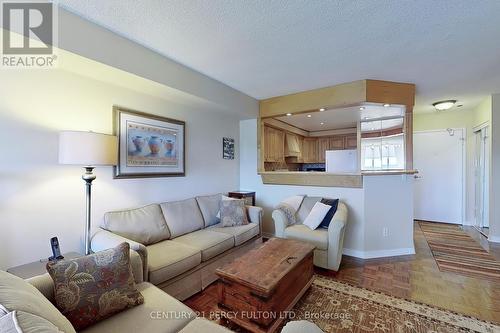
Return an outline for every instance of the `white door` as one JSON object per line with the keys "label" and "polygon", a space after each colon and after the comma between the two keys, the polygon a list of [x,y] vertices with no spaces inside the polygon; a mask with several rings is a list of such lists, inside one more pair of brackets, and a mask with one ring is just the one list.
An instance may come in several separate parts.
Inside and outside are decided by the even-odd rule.
{"label": "white door", "polygon": [[415,219],[458,224],[463,224],[463,206],[464,150],[464,129],[443,129],[443,130],[414,132],[414,166],[419,172],[415,177],[414,207]]}
{"label": "white door", "polygon": [[474,132],[475,142],[475,155],[474,162],[475,184],[475,221],[474,226],[483,232],[483,228],[489,228],[489,159],[488,126],[485,126]]}

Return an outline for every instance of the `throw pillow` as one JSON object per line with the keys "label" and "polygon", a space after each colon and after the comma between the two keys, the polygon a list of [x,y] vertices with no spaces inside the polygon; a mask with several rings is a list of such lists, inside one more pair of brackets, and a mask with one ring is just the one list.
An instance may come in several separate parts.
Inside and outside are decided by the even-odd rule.
{"label": "throw pillow", "polygon": [[47,320],[41,317],[22,311],[14,311],[7,314],[0,318],[0,332],[5,333],[62,333],[58,328]]}
{"label": "throw pillow", "polygon": [[[238,199],[229,197],[222,195],[222,199],[220,200],[240,200]],[[219,208],[218,214],[217,212],[216,218],[220,220],[221,216],[221,213]]]}
{"label": "throw pillow", "polygon": [[15,316],[15,311],[6,314],[1,317],[0,318],[0,332],[5,333],[23,333],[19,327],[17,320]]}
{"label": "throw pillow", "polygon": [[244,200],[234,199],[236,200],[222,200],[220,204],[220,208],[221,224],[222,227],[228,227],[241,225],[245,225],[249,223],[248,220],[247,213]]}
{"label": "throw pillow", "polygon": [[296,218],[295,216],[296,210],[288,204],[283,202],[276,206],[276,209],[282,211],[285,216],[287,219],[288,225],[292,225],[296,223]]}
{"label": "throw pillow", "polygon": [[307,226],[312,230],[315,230],[321,223],[330,209],[332,207],[331,206],[324,204],[320,202],[316,202],[316,203],[311,210],[309,214],[304,221],[303,224]]}
{"label": "throw pillow", "polygon": [[83,257],[72,260],[63,260],[56,262],[48,262],[47,269],[54,282],[56,305],[60,310],[70,321],[77,331],[81,330],[95,323],[126,309],[144,303],[144,298],[136,288],[130,264],[129,243],[122,243],[116,247],[102,251]]}
{"label": "throw pillow", "polygon": [[337,210],[339,201],[339,199],[333,199],[323,198],[320,202],[330,206],[332,207],[330,209],[321,223],[319,227],[328,229],[330,223]]}

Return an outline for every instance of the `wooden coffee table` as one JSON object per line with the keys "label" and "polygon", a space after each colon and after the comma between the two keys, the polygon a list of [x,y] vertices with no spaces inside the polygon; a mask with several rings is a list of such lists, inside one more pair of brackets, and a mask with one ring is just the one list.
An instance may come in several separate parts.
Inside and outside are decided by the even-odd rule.
{"label": "wooden coffee table", "polygon": [[274,332],[285,318],[287,314],[298,301],[311,285],[313,278],[313,254],[314,246],[299,241],[276,238],[272,238],[260,246],[250,251],[232,262],[215,271],[220,278],[218,295],[220,308],[226,309],[226,319],[252,332]]}

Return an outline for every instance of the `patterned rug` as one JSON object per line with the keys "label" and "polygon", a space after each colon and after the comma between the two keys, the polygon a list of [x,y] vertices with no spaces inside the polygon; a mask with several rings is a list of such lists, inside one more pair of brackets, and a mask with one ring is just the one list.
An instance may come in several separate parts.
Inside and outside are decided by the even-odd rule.
{"label": "patterned rug", "polygon": [[500,281],[500,263],[494,257],[481,247],[479,243],[456,225],[439,224],[419,221],[419,225],[428,243],[434,257],[441,271],[447,271],[469,276],[496,281]]}
{"label": "patterned rug", "polygon": [[325,333],[332,332],[358,333],[367,332],[413,332],[417,333],[466,332],[500,332],[500,326],[462,315],[457,314],[444,310],[356,287],[321,276],[315,275],[315,279],[310,289],[295,306],[293,310],[292,320],[306,320],[316,323]]}

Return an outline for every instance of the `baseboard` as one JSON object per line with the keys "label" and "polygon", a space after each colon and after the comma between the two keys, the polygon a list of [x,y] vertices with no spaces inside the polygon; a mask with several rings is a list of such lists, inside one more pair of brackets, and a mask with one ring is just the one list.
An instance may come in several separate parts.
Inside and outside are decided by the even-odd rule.
{"label": "baseboard", "polygon": [[500,236],[490,236],[492,235],[488,236],[488,240],[489,242],[500,243]]}
{"label": "baseboard", "polygon": [[402,248],[385,250],[367,251],[363,251],[355,250],[344,248],[343,250],[343,254],[354,257],[362,259],[369,259],[387,257],[409,255],[415,254],[415,250],[412,246],[412,248]]}

